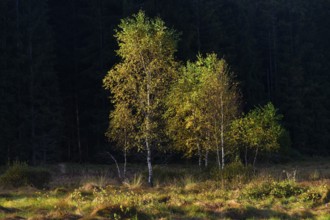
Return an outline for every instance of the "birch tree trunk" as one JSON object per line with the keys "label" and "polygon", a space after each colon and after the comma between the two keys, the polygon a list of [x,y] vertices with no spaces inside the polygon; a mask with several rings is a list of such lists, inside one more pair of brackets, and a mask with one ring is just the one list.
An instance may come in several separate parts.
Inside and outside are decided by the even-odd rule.
{"label": "birch tree trunk", "polygon": [[149,176],[148,177],[148,183],[150,187],[153,187],[153,173],[151,159],[151,151],[148,140],[146,137],[147,156],[148,172]]}
{"label": "birch tree trunk", "polygon": [[221,106],[221,128],[220,126],[221,132],[221,143],[222,159],[222,169],[224,169],[225,164],[225,160],[224,143],[224,112],[223,108],[224,108],[223,100],[223,96],[222,92],[220,96]]}
{"label": "birch tree trunk", "polygon": [[150,90],[151,76],[149,71],[147,74],[147,98],[146,123],[146,136],[145,141],[146,145],[147,155],[148,174],[148,183],[150,187],[153,187],[153,175],[151,159],[151,150],[149,137],[150,135],[150,109],[151,105],[150,100]]}
{"label": "birch tree trunk", "polygon": [[[220,153],[220,150],[218,141],[217,132],[215,132],[215,139],[217,150],[216,149],[217,156],[217,160],[219,171],[221,168]],[[216,125],[215,127],[215,131],[217,129]]]}
{"label": "birch tree trunk", "polygon": [[126,178],[126,174],[127,158],[127,133],[125,128],[125,138],[124,142],[125,140],[124,145],[124,161],[123,174],[123,178]]}

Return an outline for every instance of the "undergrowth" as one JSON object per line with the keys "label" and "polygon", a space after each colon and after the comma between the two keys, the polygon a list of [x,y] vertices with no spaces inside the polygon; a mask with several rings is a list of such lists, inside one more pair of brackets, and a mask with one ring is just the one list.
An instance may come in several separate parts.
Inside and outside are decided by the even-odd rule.
{"label": "undergrowth", "polygon": [[47,187],[50,181],[51,177],[51,176],[50,172],[45,169],[32,167],[28,166],[26,163],[16,162],[13,165],[9,166],[9,167],[5,172],[5,173],[0,176],[0,185],[6,188],[10,187],[19,188],[17,187],[28,186],[32,186],[38,188],[42,188]]}
{"label": "undergrowth", "polygon": [[[113,183],[109,180],[100,182],[100,184],[87,183],[88,180],[97,182],[98,176],[79,182],[80,186],[73,188],[68,188],[62,183],[58,182],[56,187],[49,190],[39,190],[31,188],[21,188],[17,190],[8,190],[0,194],[0,219],[16,215],[29,219],[128,219],[172,219],[328,219],[330,211],[330,203],[329,181],[325,179],[314,182],[298,182],[293,179],[278,180],[271,176],[261,176],[256,172],[239,164],[232,164],[222,171],[217,168],[206,170],[195,168],[183,168],[171,166],[167,167],[155,177],[158,183],[153,189],[145,184],[144,173],[138,172],[130,176],[123,182]],[[155,173],[164,168],[159,166],[155,171]],[[98,175],[105,176],[103,172]],[[180,175],[176,175],[177,170]],[[69,186],[73,184],[64,184]]]}

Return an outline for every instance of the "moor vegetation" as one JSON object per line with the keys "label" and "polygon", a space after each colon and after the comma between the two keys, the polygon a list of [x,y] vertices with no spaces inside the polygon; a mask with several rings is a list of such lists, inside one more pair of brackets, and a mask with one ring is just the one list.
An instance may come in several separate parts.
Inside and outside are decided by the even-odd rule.
{"label": "moor vegetation", "polygon": [[[72,23],[84,20],[91,27],[97,26],[100,34],[95,36],[81,30],[85,34],[72,35],[72,44],[57,53],[64,54],[71,49],[73,55],[64,66],[70,66],[73,73],[67,80],[58,81],[55,69],[62,66],[53,62],[53,41],[50,26],[58,27],[54,18],[48,23],[47,15],[60,14],[57,3],[52,3],[53,12],[47,12],[47,0],[39,4],[34,0],[13,2],[5,0],[0,3],[1,19],[1,67],[4,73],[0,86],[1,92],[13,91],[2,97],[1,113],[0,140],[1,158],[0,177],[0,219],[11,219],[180,219],[330,219],[330,164],[327,156],[329,152],[327,144],[327,108],[326,99],[322,98],[316,102],[305,102],[305,97],[314,96],[313,90],[324,89],[321,65],[313,59],[311,66],[299,64],[306,61],[305,53],[301,52],[302,58],[281,63],[281,52],[288,55],[298,47],[293,27],[295,11],[290,11],[290,43],[285,44],[292,49],[277,47],[276,27],[284,24],[277,22],[273,9],[268,34],[268,73],[264,76],[257,75],[260,69],[247,67],[261,64],[253,58],[246,59],[248,64],[240,63],[240,68],[231,65],[234,53],[222,53],[219,49],[225,41],[203,50],[200,22],[206,20],[222,23],[210,4],[201,0],[192,3],[197,21],[195,25],[198,50],[183,59],[176,55],[186,53],[179,45],[182,34],[169,26],[160,17],[150,18],[141,10],[131,16],[120,20],[117,28],[112,27],[117,44],[111,45],[111,51],[117,53],[110,66],[106,66],[105,39],[104,6],[102,0],[84,2],[79,15],[78,4],[74,0],[69,1],[73,10]],[[87,88],[94,87],[94,81],[101,82],[109,97],[107,102],[102,93],[91,94]],[[302,86],[304,72],[312,68],[318,69],[316,77],[309,80],[311,87]],[[92,108],[89,102],[82,101],[83,94],[88,99],[106,104],[110,100],[110,108]],[[98,71],[105,74],[95,80],[87,79],[79,85],[79,78]],[[18,84],[7,87],[11,73],[21,73],[22,77]],[[86,19],[89,8],[98,15],[98,20]],[[285,67],[291,77],[276,78]],[[247,35],[249,41],[240,49],[249,52],[248,42],[254,43],[253,37]],[[99,42],[85,47],[77,47],[78,42]],[[210,17],[200,17],[204,5]],[[288,99],[282,98],[281,88],[288,93]],[[277,2],[285,8],[286,4],[275,1],[270,6],[275,8]],[[129,1],[123,1],[123,8],[129,8]],[[91,53],[78,60],[80,53],[86,55],[86,50]],[[260,82],[267,84],[266,89],[260,89]],[[96,67],[90,67],[87,61],[96,63]],[[94,52],[99,46],[101,51],[97,56]],[[80,40],[81,36],[93,37]],[[252,5],[247,11],[254,12]],[[259,2],[255,9],[259,12]],[[103,126],[108,123],[108,130]]]}
{"label": "moor vegetation", "polygon": [[[201,169],[196,165],[158,165],[154,167],[154,187],[150,188],[146,183],[148,173],[143,166],[134,164],[127,164],[127,177],[123,180],[118,179],[115,166],[65,164],[65,168],[57,166],[47,166],[47,171],[53,175],[46,188],[37,185],[33,187],[33,182],[27,182],[19,188],[7,187],[2,186],[0,196],[0,219],[7,219],[103,219],[321,219],[325,220],[330,218],[329,211],[330,194],[329,181],[330,176],[329,169],[329,160],[317,158],[316,162],[304,161],[288,163],[284,165],[274,165],[256,169],[246,168],[240,163],[228,164],[225,169],[219,172],[216,163],[213,169]],[[5,177],[13,176],[27,167],[23,164],[15,164],[15,169],[2,174],[1,183]]]}

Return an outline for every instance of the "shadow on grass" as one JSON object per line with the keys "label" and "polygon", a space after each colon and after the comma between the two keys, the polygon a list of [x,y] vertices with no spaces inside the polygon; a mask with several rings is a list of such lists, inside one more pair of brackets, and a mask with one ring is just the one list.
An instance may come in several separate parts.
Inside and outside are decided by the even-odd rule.
{"label": "shadow on grass", "polygon": [[226,210],[220,215],[223,217],[234,219],[245,219],[252,218],[261,219],[276,218],[293,220],[298,219],[315,219],[315,216],[311,213],[307,211],[306,211],[292,215],[290,215],[286,213],[269,209],[260,209],[253,207],[248,207],[244,209],[232,208]]}
{"label": "shadow on grass", "polygon": [[103,217],[109,219],[139,219],[144,220],[151,219],[148,215],[138,210],[134,207],[127,207],[119,205],[114,205],[112,206],[107,206],[94,210],[94,213],[93,211],[92,216],[97,217]]}
{"label": "shadow on grass", "polygon": [[316,219],[316,217],[311,213],[307,211],[304,211],[300,213],[296,213],[292,215],[282,212],[269,209],[259,209],[254,207],[240,208],[229,208],[223,211],[215,211],[207,210],[209,211],[201,210],[197,211],[196,214],[205,215],[202,217],[192,217],[191,213],[188,209],[177,207],[169,207],[173,216],[170,216],[174,219],[191,220],[205,219],[205,217],[208,219],[264,219],[275,218],[292,220],[305,219]]}
{"label": "shadow on grass", "polygon": [[10,198],[14,197],[12,194],[8,193],[0,193],[0,198]]}
{"label": "shadow on grass", "polygon": [[5,220],[22,220],[26,219],[22,217],[17,215],[21,210],[14,208],[9,208],[1,206],[0,207],[0,219]]}
{"label": "shadow on grass", "polygon": [[0,207],[0,213],[3,214],[8,214],[15,213],[21,210],[13,208],[8,208],[1,206]]}

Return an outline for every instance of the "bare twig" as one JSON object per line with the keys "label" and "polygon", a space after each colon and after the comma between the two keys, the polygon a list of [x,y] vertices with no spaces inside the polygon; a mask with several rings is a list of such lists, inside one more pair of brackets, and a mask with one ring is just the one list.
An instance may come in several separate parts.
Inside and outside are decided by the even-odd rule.
{"label": "bare twig", "polygon": [[116,159],[115,158],[110,152],[106,152],[106,154],[110,156],[115,163],[117,168],[118,176],[121,180],[122,179],[121,172],[118,164]]}

